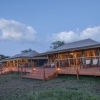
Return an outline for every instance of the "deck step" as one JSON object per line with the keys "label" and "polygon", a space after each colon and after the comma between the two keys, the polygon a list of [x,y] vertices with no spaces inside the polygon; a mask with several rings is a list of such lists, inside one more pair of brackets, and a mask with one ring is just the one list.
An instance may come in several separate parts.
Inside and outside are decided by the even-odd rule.
{"label": "deck step", "polygon": [[[32,72],[31,72],[23,76],[23,78],[27,78],[36,79],[44,80],[44,76],[42,68],[41,70],[37,71],[39,70]],[[45,74],[45,80],[49,80],[57,77],[56,73],[53,71],[46,71]]]}
{"label": "deck step", "polygon": [[12,70],[9,70],[5,71],[0,71],[0,75],[6,75],[12,73]]}

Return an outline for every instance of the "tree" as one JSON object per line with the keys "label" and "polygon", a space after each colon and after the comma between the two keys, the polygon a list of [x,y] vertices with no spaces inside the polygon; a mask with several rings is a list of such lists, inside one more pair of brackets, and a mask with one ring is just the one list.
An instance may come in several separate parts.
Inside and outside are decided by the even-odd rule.
{"label": "tree", "polygon": [[8,56],[7,56],[0,54],[0,60],[5,59],[10,57]]}
{"label": "tree", "polygon": [[56,41],[52,43],[51,44],[50,48],[53,49],[55,49],[65,44],[65,42],[63,41]]}
{"label": "tree", "polygon": [[20,52],[22,53],[31,52],[33,50],[30,48],[28,50],[24,50]]}

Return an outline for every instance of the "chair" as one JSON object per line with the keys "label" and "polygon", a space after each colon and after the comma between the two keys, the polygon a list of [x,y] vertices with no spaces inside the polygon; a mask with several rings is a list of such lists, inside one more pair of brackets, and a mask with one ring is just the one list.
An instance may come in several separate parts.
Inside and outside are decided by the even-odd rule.
{"label": "chair", "polygon": [[100,67],[100,57],[98,60],[98,67]]}
{"label": "chair", "polygon": [[85,65],[84,63],[83,66],[85,68],[89,68],[91,65],[91,59],[86,59],[85,61]]}
{"label": "chair", "polygon": [[51,68],[54,68],[55,66],[55,64],[53,63],[51,63]]}
{"label": "chair", "polygon": [[96,66],[94,67],[98,66],[98,59],[92,59],[92,63],[91,66]]}

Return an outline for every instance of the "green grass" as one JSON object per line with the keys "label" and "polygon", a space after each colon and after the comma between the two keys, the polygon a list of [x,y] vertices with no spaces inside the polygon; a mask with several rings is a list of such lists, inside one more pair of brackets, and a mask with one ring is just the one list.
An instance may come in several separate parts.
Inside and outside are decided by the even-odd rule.
{"label": "green grass", "polygon": [[78,92],[74,92],[65,90],[52,90],[50,91],[44,91],[37,93],[29,95],[28,99],[31,100],[100,100],[100,97],[99,96],[89,95],[91,94],[86,94]]}
{"label": "green grass", "polygon": [[76,78],[76,76],[68,75],[60,75],[59,78],[54,79],[49,81],[44,82],[44,81],[28,79],[21,78],[21,75],[15,74],[9,74],[11,75],[6,75],[0,76],[0,100],[100,100],[99,97],[100,99],[100,77],[80,76],[80,80],[77,81]]}

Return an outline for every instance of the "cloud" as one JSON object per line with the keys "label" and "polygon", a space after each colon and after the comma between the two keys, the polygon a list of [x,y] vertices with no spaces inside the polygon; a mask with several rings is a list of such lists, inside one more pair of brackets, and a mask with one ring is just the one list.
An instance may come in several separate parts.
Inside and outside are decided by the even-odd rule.
{"label": "cloud", "polygon": [[13,40],[23,42],[35,42],[36,38],[36,31],[30,26],[26,26],[26,25],[16,21],[12,20],[0,19],[0,40]]}
{"label": "cloud", "polygon": [[87,28],[80,32],[79,31],[79,30],[75,32],[76,31],[66,31],[54,34],[53,34],[51,38],[53,42],[56,41],[60,41],[58,40],[62,41],[66,42],[66,43],[78,40],[90,38],[95,40],[100,41],[99,36],[100,38],[100,26],[96,26],[96,27]]}
{"label": "cloud", "polygon": [[100,26],[98,26],[94,27],[88,28],[84,30],[80,33],[80,38],[84,38],[82,39],[87,38],[91,38],[95,40],[100,41],[100,37],[99,39],[100,35]]}

